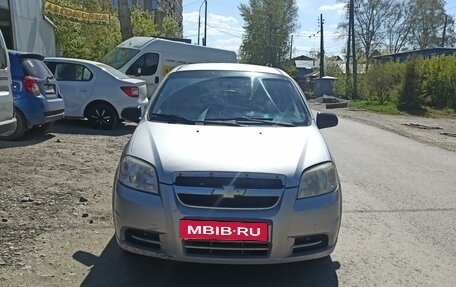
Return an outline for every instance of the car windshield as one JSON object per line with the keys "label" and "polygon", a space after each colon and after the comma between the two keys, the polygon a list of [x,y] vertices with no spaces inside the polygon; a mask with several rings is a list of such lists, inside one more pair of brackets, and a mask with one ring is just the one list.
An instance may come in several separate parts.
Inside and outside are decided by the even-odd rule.
{"label": "car windshield", "polygon": [[101,59],[101,62],[106,64],[116,69],[120,69],[122,67],[129,61],[138,53],[139,53],[139,50],[135,49],[119,47],[116,47],[116,48],[106,55]]}
{"label": "car windshield", "polygon": [[149,120],[154,121],[179,122],[185,124],[196,124],[249,125],[270,125],[285,126],[308,125],[311,117],[305,105],[303,98],[291,80],[285,77],[263,73],[215,71],[194,71],[190,72],[177,72],[168,76],[164,84],[155,97],[149,112]]}

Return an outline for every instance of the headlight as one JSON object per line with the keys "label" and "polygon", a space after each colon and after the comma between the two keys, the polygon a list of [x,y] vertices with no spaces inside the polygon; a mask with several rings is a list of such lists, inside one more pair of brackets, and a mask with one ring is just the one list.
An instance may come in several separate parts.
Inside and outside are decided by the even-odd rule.
{"label": "headlight", "polygon": [[130,156],[126,156],[121,160],[118,172],[118,181],[124,185],[129,187],[135,189],[149,193],[158,194],[158,182],[156,172],[154,167],[148,163],[139,159]]}
{"label": "headlight", "polygon": [[320,164],[309,169],[304,171],[301,177],[298,194],[298,199],[314,196],[321,195],[332,192],[338,188],[339,184],[339,180],[337,172],[335,165],[331,162],[325,162],[327,163]]}

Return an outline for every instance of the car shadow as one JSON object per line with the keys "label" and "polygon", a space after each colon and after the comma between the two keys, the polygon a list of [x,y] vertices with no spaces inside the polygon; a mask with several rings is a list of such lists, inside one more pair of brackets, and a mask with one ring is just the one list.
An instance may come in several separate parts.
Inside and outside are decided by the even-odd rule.
{"label": "car shadow", "polygon": [[90,272],[79,286],[152,286],[156,287],[165,286],[177,286],[181,287],[192,286],[204,287],[215,286],[234,286],[238,287],[249,286],[288,286],[308,286],[331,287],[338,286],[338,281],[336,270],[340,268],[340,263],[332,261],[330,256],[321,259],[303,262],[271,265],[228,265],[187,263],[168,261],[127,253],[118,248],[114,235],[99,257],[84,251],[78,251],[73,254],[73,258],[84,265],[91,267]]}
{"label": "car shadow", "polygon": [[54,135],[50,134],[38,134],[31,132],[26,132],[22,138],[18,140],[12,141],[4,141],[0,140],[0,149],[12,148],[17,147],[22,147],[34,145],[47,141],[55,137]]}
{"label": "car shadow", "polygon": [[53,127],[50,131],[51,133],[62,134],[74,134],[93,135],[116,136],[121,136],[129,134],[132,134],[137,125],[136,123],[128,122],[120,122],[116,128],[112,130],[100,130],[91,128],[88,124],[87,120],[64,119],[57,121]]}

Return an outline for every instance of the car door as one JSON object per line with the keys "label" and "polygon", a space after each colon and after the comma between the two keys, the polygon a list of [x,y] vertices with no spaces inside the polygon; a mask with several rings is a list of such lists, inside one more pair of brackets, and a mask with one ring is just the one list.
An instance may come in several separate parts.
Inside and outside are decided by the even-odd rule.
{"label": "car door", "polygon": [[76,63],[52,61],[47,61],[48,66],[53,73],[59,84],[60,90],[65,103],[65,117],[84,117],[84,109],[86,105],[90,100],[93,88],[96,80],[96,76],[89,67],[81,63]]}
{"label": "car door", "polygon": [[0,135],[4,135],[9,134],[14,131],[16,125],[16,121],[14,117],[13,98],[11,88],[11,79],[7,51],[2,34],[0,33]]}
{"label": "car door", "polygon": [[150,98],[160,81],[162,76],[160,68],[159,70],[160,54],[151,52],[146,52],[138,57],[134,62],[126,71],[126,75],[127,75],[145,80],[147,84],[147,90],[148,98]]}

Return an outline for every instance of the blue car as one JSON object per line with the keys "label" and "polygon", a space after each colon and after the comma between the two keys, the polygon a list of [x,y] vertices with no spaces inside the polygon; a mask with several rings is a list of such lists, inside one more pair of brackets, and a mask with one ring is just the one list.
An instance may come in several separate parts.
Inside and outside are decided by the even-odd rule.
{"label": "blue car", "polygon": [[13,98],[17,123],[16,130],[10,135],[2,139],[16,140],[21,138],[27,130],[34,129],[44,133],[50,129],[55,121],[63,118],[64,114],[64,102],[59,90],[57,82],[52,74],[43,61],[44,57],[37,54],[8,50],[11,67],[11,71],[13,87]]}

